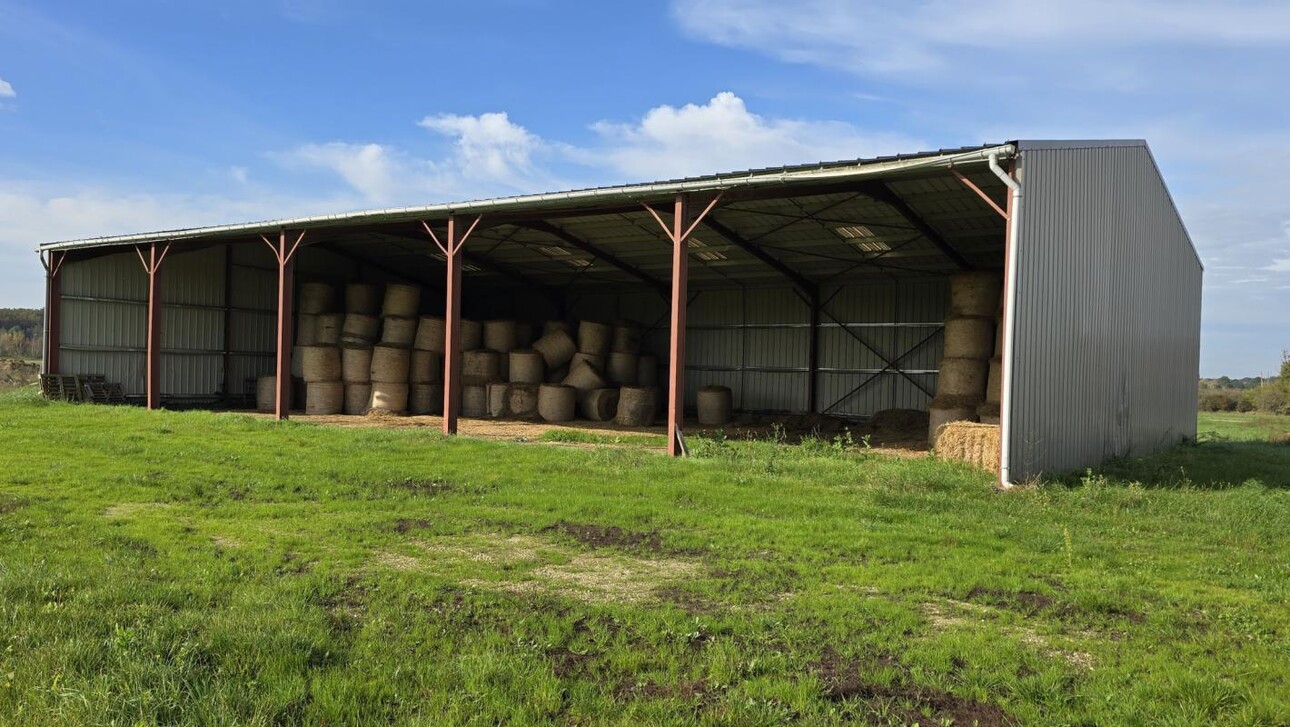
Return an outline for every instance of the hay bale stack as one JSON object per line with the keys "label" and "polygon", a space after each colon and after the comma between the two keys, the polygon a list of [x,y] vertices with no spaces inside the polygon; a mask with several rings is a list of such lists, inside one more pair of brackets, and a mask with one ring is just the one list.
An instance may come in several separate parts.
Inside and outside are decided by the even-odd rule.
{"label": "hay bale stack", "polygon": [[383,320],[381,344],[411,348],[414,342],[419,319],[409,317],[387,316]]}
{"label": "hay bale stack", "polygon": [[994,319],[989,317],[967,316],[951,316],[945,323],[943,356],[947,358],[989,359],[994,353]]}
{"label": "hay bale stack", "polygon": [[557,368],[548,370],[545,379],[545,383],[560,383],[568,376],[571,369],[571,365],[567,363]]}
{"label": "hay bale stack", "polygon": [[634,321],[626,320],[620,320],[614,322],[612,337],[611,352],[639,354],[641,346],[643,331],[641,325]]}
{"label": "hay bale stack", "polygon": [[544,381],[545,369],[545,362],[541,354],[532,350],[522,349],[513,351],[508,354],[509,364],[508,381],[514,383],[540,384]]}
{"label": "hay bale stack", "polygon": [[291,351],[290,372],[293,378],[302,378],[303,374],[303,354],[301,346],[294,346]]}
{"label": "hay bale stack", "polygon": [[997,316],[995,322],[994,356],[1003,356],[1003,344],[1004,332],[1002,316]]}
{"label": "hay bale stack", "polygon": [[383,412],[397,414],[403,414],[408,410],[409,386],[406,382],[391,382],[374,380],[371,384],[371,396],[369,404],[369,412]]}
{"label": "hay bale stack", "polygon": [[305,315],[316,315],[333,312],[334,308],[335,290],[330,284],[318,282],[306,282],[301,285],[298,306],[299,313]]}
{"label": "hay bale stack", "polygon": [[655,417],[657,393],[655,389],[644,387],[632,387],[628,386],[620,388],[618,407],[615,418],[617,424],[625,426],[650,426],[653,422]]}
{"label": "hay bale stack", "polygon": [[312,415],[330,415],[343,413],[345,398],[345,385],[340,381],[314,381],[307,384],[306,395],[305,413]]}
{"label": "hay bale stack", "polygon": [[[410,362],[410,351],[400,346],[393,346],[385,344],[379,344],[373,348],[370,375],[371,382],[407,384],[409,380]],[[403,408],[407,408],[405,400]],[[406,399],[406,390],[403,397]]]}
{"label": "hay bale stack", "polygon": [[1002,360],[999,356],[991,359],[988,365],[988,372],[986,388],[986,401],[995,403],[996,405],[1001,402],[1002,382]]}
{"label": "hay bale stack", "polygon": [[607,387],[607,382],[587,361],[580,361],[575,365],[571,366],[569,373],[561,384],[583,392]]}
{"label": "hay bale stack", "polygon": [[416,318],[420,313],[421,291],[419,286],[396,283],[391,283],[386,285],[383,305],[381,311],[382,317]]}
{"label": "hay bale stack", "polygon": [[613,334],[613,329],[611,325],[586,320],[579,322],[578,333],[577,350],[583,353],[594,354],[605,356],[610,352]]}
{"label": "hay bale stack", "polygon": [[574,419],[578,391],[571,386],[555,384],[544,384],[539,387],[538,400],[538,412],[542,419],[549,422],[565,422]]}
{"label": "hay bale stack", "polygon": [[608,363],[606,367],[607,378],[610,382],[620,385],[636,385],[638,378],[639,361],[636,353],[613,351],[608,356]]}
{"label": "hay bale stack", "polygon": [[540,384],[520,383],[511,383],[508,388],[508,399],[507,408],[513,417],[520,418],[535,418],[538,413],[538,403]]}
{"label": "hay bale stack", "polygon": [[442,413],[443,397],[443,386],[439,383],[431,383],[429,384],[412,384],[409,388],[409,394],[408,411],[414,415],[437,415]]}
{"label": "hay bale stack", "polygon": [[584,361],[590,365],[598,372],[604,372],[606,364],[606,357],[601,355],[579,352],[574,354],[568,363],[570,370],[580,361]]}
{"label": "hay bale stack", "polygon": [[366,384],[371,382],[371,365],[373,354],[372,348],[368,346],[343,346],[341,350],[341,360],[342,380],[348,383]]}
{"label": "hay bale stack", "polygon": [[644,354],[639,357],[637,368],[637,385],[644,387],[654,387],[658,385],[659,377],[659,369],[657,357],[651,354]]}
{"label": "hay bale stack", "polygon": [[420,316],[413,345],[414,349],[443,353],[445,349],[445,322],[443,318],[436,316]]}
{"label": "hay bale stack", "polygon": [[277,393],[276,384],[276,376],[270,375],[257,377],[256,386],[256,407],[259,412],[274,412],[276,409],[276,397]]}
{"label": "hay bale stack", "polygon": [[380,310],[382,299],[380,286],[361,283],[351,283],[346,286],[345,295],[345,312],[369,315],[376,315]]}
{"label": "hay bale stack", "polygon": [[487,386],[488,415],[494,418],[503,418],[510,415],[509,402],[510,397],[509,395],[510,383],[492,383]]}
{"label": "hay bale stack", "polygon": [[316,345],[318,342],[318,316],[309,314],[301,314],[297,316],[295,326],[296,340],[295,342],[296,346],[305,346]]}
{"label": "hay bale stack", "polygon": [[584,417],[589,420],[597,422],[605,422],[613,420],[617,413],[620,393],[618,388],[601,388],[581,393],[579,397],[580,408]]}
{"label": "hay bale stack", "polygon": [[440,384],[443,370],[443,362],[439,352],[418,350],[413,349],[410,356],[409,383],[416,385],[421,384]]}
{"label": "hay bale stack", "polygon": [[377,341],[381,328],[381,320],[375,316],[361,313],[350,313],[345,316],[342,328],[340,343],[350,345],[372,345]]}
{"label": "hay bale stack", "polygon": [[460,343],[457,350],[466,351],[477,350],[483,348],[482,343],[482,326],[478,321],[462,319],[460,323],[459,339]]}
{"label": "hay bale stack", "polygon": [[935,443],[938,431],[944,426],[954,422],[971,422],[975,420],[977,408],[980,403],[979,399],[949,396],[938,396],[929,403],[928,440],[930,446]]}
{"label": "hay bale stack", "polygon": [[994,317],[997,313],[1002,291],[1002,277],[1000,273],[985,271],[972,271],[954,274],[950,280],[950,316],[967,316]]}
{"label": "hay bale stack", "polygon": [[488,416],[488,405],[487,384],[467,384],[462,386],[461,416],[479,418]]}
{"label": "hay bale stack", "polygon": [[699,424],[706,426],[718,426],[726,424],[731,420],[732,404],[732,392],[729,387],[716,385],[708,385],[700,388],[697,393],[697,416]]}
{"label": "hay bale stack", "polygon": [[341,380],[341,367],[340,348],[330,345],[299,346],[302,359],[302,378],[308,382],[333,382]]}
{"label": "hay bale stack", "polygon": [[986,360],[971,358],[944,358],[941,362],[941,366],[936,389],[937,397],[946,396],[972,400],[974,406],[984,400],[989,365]]}
{"label": "hay bale stack", "polygon": [[371,391],[372,387],[370,383],[352,383],[346,382],[344,389],[344,408],[343,413],[347,415],[363,415],[368,413],[371,397]]}
{"label": "hay bale stack", "polygon": [[490,320],[484,322],[482,327],[483,343],[483,348],[503,353],[508,353],[518,348],[518,326],[514,320]]}
{"label": "hay bale stack", "polygon": [[462,379],[465,384],[483,386],[491,383],[503,381],[500,366],[500,355],[497,351],[481,350],[466,350],[462,355]]}
{"label": "hay bale stack", "polygon": [[998,472],[1000,464],[1001,434],[999,426],[959,421],[944,425],[936,435],[933,449],[939,458],[964,462],[992,472]]}
{"label": "hay bale stack", "polygon": [[569,362],[577,351],[575,342],[568,332],[560,329],[555,329],[533,343],[533,349],[539,352],[543,358],[548,371],[552,371],[557,369]]}
{"label": "hay bale stack", "polygon": [[315,319],[316,331],[315,343],[325,345],[339,345],[345,315],[338,313],[319,314]]}

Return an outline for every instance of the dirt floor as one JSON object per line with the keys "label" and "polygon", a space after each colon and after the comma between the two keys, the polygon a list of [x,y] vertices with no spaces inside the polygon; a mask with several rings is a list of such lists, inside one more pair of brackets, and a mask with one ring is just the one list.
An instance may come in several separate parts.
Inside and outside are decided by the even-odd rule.
{"label": "dirt floor", "polygon": [[27,361],[19,359],[3,358],[0,362],[0,389],[17,388],[35,384],[39,382],[40,365],[39,361]]}
{"label": "dirt floor", "polygon": [[[853,422],[824,415],[770,415],[740,414],[728,425],[721,427],[702,427],[694,420],[688,420],[684,432],[691,436],[723,436],[729,439],[778,441],[795,444],[812,437],[830,441],[836,440],[864,447],[867,436],[869,448],[872,452],[904,457],[928,456],[926,413],[895,410],[896,414],[880,413],[870,422]],[[624,437],[622,442],[604,442],[610,446],[642,446],[631,440],[632,435],[667,435],[666,426],[638,427],[621,426],[611,422],[576,421],[558,424],[536,421],[461,417],[457,431],[461,435],[483,439],[519,442],[541,442],[548,432],[582,433],[604,437]],[[438,430],[442,424],[441,416],[403,416],[384,414],[359,416],[345,415],[308,415],[293,412],[292,420],[335,426]],[[573,442],[544,442],[580,446],[594,446],[589,443]],[[259,412],[240,412],[263,417],[270,415]]]}

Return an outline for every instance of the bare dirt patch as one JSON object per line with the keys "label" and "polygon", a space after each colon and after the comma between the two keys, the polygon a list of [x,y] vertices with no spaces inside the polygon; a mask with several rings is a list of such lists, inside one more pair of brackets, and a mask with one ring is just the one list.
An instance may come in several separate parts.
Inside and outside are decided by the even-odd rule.
{"label": "bare dirt patch", "polygon": [[[924,616],[936,630],[945,630],[962,627],[970,627],[999,617],[1003,613],[998,608],[981,604],[951,599],[942,599],[938,601],[922,603],[921,610]],[[1048,638],[1025,626],[1003,626],[1002,630],[1025,644],[1035,648],[1051,658],[1057,658],[1079,667],[1088,669],[1094,666],[1095,658],[1087,652],[1065,650],[1054,647]],[[1080,631],[1079,637],[1084,640],[1097,638],[1095,634]]]}
{"label": "bare dirt patch", "polygon": [[217,535],[212,538],[213,544],[222,549],[234,549],[243,546],[242,542],[234,538],[226,536],[221,536]]}
{"label": "bare dirt patch", "polygon": [[394,531],[401,534],[407,533],[414,530],[423,530],[428,529],[433,525],[428,519],[404,519],[402,518],[395,521],[394,527]]}
{"label": "bare dirt patch", "polygon": [[641,532],[629,531],[617,526],[606,526],[584,523],[575,523],[560,521],[546,530],[567,534],[582,544],[592,547],[615,547],[627,549],[638,549],[659,553],[663,551],[661,538],[657,531]]}
{"label": "bare dirt patch", "polygon": [[1,358],[0,363],[0,389],[24,387],[38,383],[40,375],[40,363],[36,361],[30,361],[8,358]]}

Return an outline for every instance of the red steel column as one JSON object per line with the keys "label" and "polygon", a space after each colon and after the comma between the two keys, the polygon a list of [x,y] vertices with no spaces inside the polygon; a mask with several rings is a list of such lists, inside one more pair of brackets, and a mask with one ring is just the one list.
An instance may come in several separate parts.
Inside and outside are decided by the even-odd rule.
{"label": "red steel column", "polygon": [[43,356],[43,373],[50,374],[60,373],[61,341],[61,268],[67,253],[52,250],[47,261],[42,258],[47,274],[45,309],[44,339],[42,344]]}
{"label": "red steel column", "polygon": [[672,239],[673,245],[672,268],[670,332],[668,415],[668,452],[670,456],[681,456],[684,451],[681,435],[684,411],[684,379],[685,349],[688,294],[688,246],[686,224],[689,214],[687,198],[683,195],[677,195],[674,204]]}
{"label": "red steel column", "polygon": [[276,379],[275,420],[283,420],[289,418],[290,396],[292,388],[291,373],[292,340],[291,331],[293,312],[294,254],[287,254],[286,231],[282,230],[279,237],[278,302]]}
{"label": "red steel column", "polygon": [[148,293],[146,367],[146,393],[147,409],[152,410],[160,408],[160,352],[161,344],[159,268],[160,262],[158,258],[157,244],[154,242],[149,245],[148,272]]}
{"label": "red steel column", "polygon": [[461,384],[460,375],[462,356],[460,348],[462,264],[461,246],[457,240],[455,216],[449,215],[447,222],[446,251],[445,325],[444,397],[442,431],[446,435],[457,434],[461,397]]}

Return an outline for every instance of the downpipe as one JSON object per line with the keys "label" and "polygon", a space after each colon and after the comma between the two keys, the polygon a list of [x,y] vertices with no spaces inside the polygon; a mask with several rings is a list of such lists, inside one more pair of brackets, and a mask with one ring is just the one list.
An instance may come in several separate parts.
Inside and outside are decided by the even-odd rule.
{"label": "downpipe", "polygon": [[1011,199],[1008,221],[1004,299],[1005,303],[1002,362],[1000,429],[1001,446],[1000,457],[1000,489],[1010,489],[1014,484],[1011,477],[1012,387],[1016,323],[1017,261],[1018,221],[1021,213],[1022,191],[1020,184],[999,165],[997,152],[988,156],[989,169],[1010,189]]}

